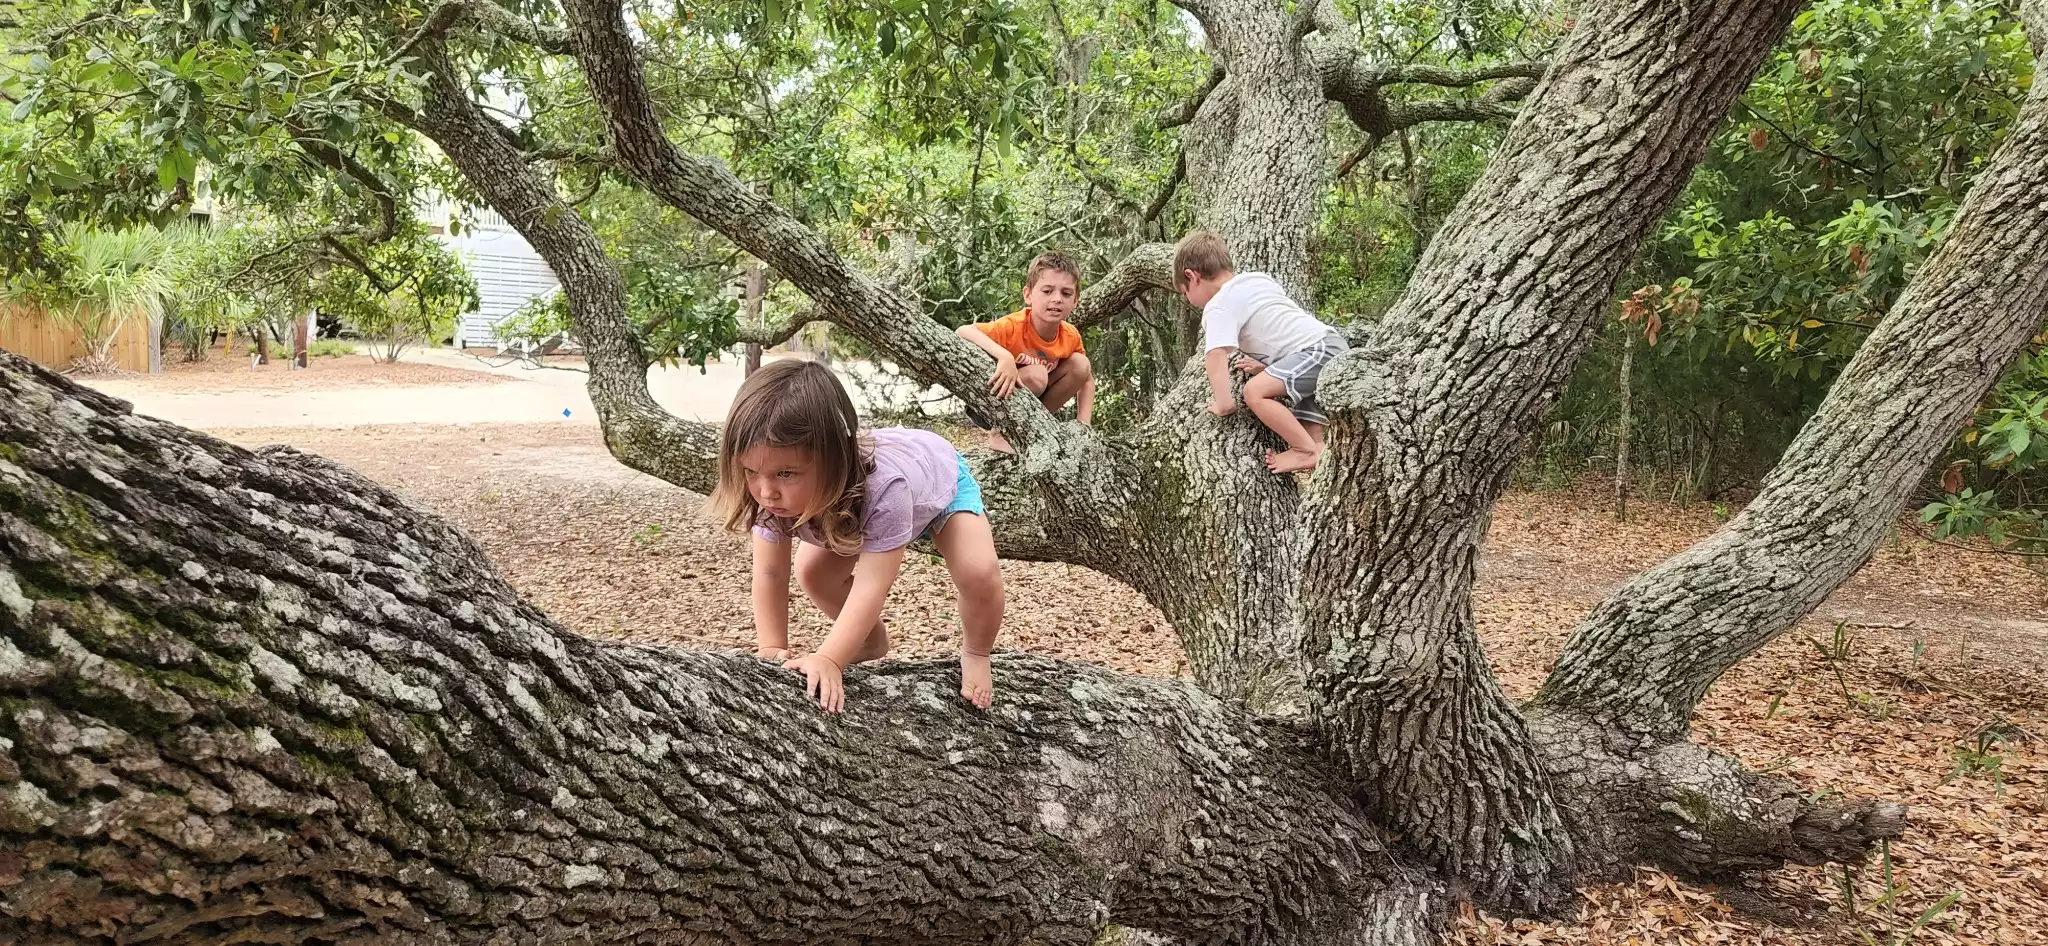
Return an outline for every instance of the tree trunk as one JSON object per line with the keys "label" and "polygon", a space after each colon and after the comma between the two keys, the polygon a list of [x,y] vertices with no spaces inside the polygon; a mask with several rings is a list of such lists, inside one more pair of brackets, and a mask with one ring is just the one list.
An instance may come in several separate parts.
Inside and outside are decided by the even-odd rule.
{"label": "tree trunk", "polygon": [[1691,5],[1627,0],[1581,11],[1578,25],[1486,171],[1432,240],[1401,299],[1376,328],[1372,340],[1324,370],[1320,397],[1332,416],[1328,447],[1304,513],[1309,548],[1296,610],[1304,630],[1315,714],[1379,821],[1415,844],[1448,874],[1468,880],[1482,901],[1524,909],[1560,908],[1569,902],[1574,849],[1537,746],[1491,674],[1474,629],[1471,588],[1490,509],[1593,336],[1619,276],[1685,184],[1727,109],[1799,5],[1797,0],[1747,0]]}
{"label": "tree trunk", "polygon": [[269,329],[267,323],[259,323],[250,325],[249,331],[257,349],[255,364],[260,365],[268,365],[270,361]]}
{"label": "tree trunk", "polygon": [[1616,516],[1619,521],[1626,522],[1628,517],[1627,504],[1629,488],[1629,455],[1632,438],[1632,403],[1631,374],[1634,344],[1634,329],[1632,324],[1624,322],[1622,359],[1619,374],[1619,407],[1616,431],[1616,460],[1614,486]]}
{"label": "tree trunk", "polygon": [[1725,670],[1795,624],[1870,558],[1915,488],[2011,361],[2038,331],[2048,307],[2048,108],[2048,86],[2036,85],[2025,102],[2018,121],[1967,197],[1948,239],[1862,346],[1748,506],[1716,534],[1637,578],[1597,607],[1571,638],[1538,700],[1551,710],[1577,713],[1660,740],[1682,738],[1696,704]]}
{"label": "tree trunk", "polygon": [[[748,325],[756,327],[761,326],[766,286],[766,266],[756,260],[747,270],[745,287],[744,310]],[[745,376],[749,377],[760,368],[763,356],[763,346],[757,343],[747,343],[745,350]]]}
{"label": "tree trunk", "polygon": [[1301,732],[1251,716],[1184,683],[1123,676],[1083,664],[1005,655],[997,659],[998,703],[985,714],[960,701],[951,662],[887,663],[849,673],[849,713],[823,717],[791,674],[752,656],[594,642],[562,630],[512,592],[467,537],[344,467],[282,447],[257,454],[126,411],[125,405],[0,353],[0,535],[0,941],[45,943],[315,941],[394,943],[1088,943],[1105,922],[1163,932],[1185,943],[1421,942],[1443,903],[1430,883],[1395,862]]}
{"label": "tree trunk", "polygon": [[294,370],[302,370],[308,367],[308,356],[310,327],[308,323],[312,317],[310,313],[294,320],[293,327],[293,353],[292,366]]}

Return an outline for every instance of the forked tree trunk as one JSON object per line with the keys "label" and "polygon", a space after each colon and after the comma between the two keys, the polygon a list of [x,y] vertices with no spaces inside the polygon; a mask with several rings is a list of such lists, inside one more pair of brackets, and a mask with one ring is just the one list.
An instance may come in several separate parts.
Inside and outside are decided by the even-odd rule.
{"label": "forked tree trunk", "polygon": [[1526,909],[1561,907],[1571,898],[1572,838],[1531,734],[1492,676],[1476,635],[1470,595],[1491,508],[1592,338],[1622,270],[1685,184],[1727,109],[1798,7],[1798,0],[1747,0],[1691,5],[1651,0],[1626,0],[1585,9],[1550,72],[1527,102],[1498,154],[1425,251],[1403,297],[1377,326],[1370,344],[1341,358],[1322,375],[1322,399],[1332,416],[1329,445],[1305,508],[1308,548],[1296,610],[1306,635],[1316,716],[1376,815],[1486,902]]}
{"label": "forked tree trunk", "polygon": [[[571,0],[566,42],[589,82],[624,173],[774,266],[817,302],[826,319],[859,333],[913,375],[948,386],[985,414],[1003,417],[1020,456],[977,459],[1005,555],[1089,564],[1140,589],[1176,623],[1198,677],[1211,693],[1280,713],[1314,703],[1318,735],[1343,765],[1340,783],[1442,874],[1485,901],[1528,910],[1559,905],[1577,869],[1649,859],[1695,874],[1854,858],[1903,826],[1899,808],[1865,802],[1821,809],[1789,787],[1684,744],[1632,742],[1540,712],[1529,727],[1494,685],[1472,631],[1470,582],[1487,511],[1588,341],[1621,269],[1682,185],[1723,111],[1794,9],[1791,0],[1754,0],[1690,7],[1639,1],[1591,11],[1486,176],[1430,246],[1413,287],[1366,350],[1326,374],[1326,401],[1340,416],[1313,498],[1300,513],[1292,488],[1257,467],[1261,436],[1247,419],[1220,424],[1204,415],[1201,375],[1189,371],[1139,434],[1118,440],[1055,422],[1026,397],[1000,405],[981,392],[987,363],[714,162],[678,151],[664,136],[621,10],[613,0]],[[562,275],[580,334],[593,344],[592,388],[613,453],[634,466],[700,491],[710,485],[716,431],[655,409],[623,316],[623,294],[589,228],[468,100],[437,39],[419,45],[433,79],[423,112],[411,116]],[[1299,207],[1236,191],[1218,170],[1209,221],[1238,247],[1244,268],[1267,267],[1291,285],[1304,282],[1292,236],[1260,232],[1258,215],[1225,205],[1242,200],[1307,220],[1320,183],[1296,162],[1322,135],[1260,116],[1322,117],[1293,91],[1297,63],[1225,34],[1236,28],[1297,48],[1279,13],[1194,3],[1231,60],[1231,78],[1199,115],[1188,161],[1302,193]],[[1289,613],[1300,549],[1311,549],[1298,606]],[[1304,690],[1295,652],[1309,652],[1314,686]]]}
{"label": "forked tree trunk", "polygon": [[1917,486],[2012,360],[2041,328],[2048,305],[2048,85],[2035,84],[2017,122],[1971,190],[1945,243],[1917,273],[1912,285],[1870,335],[1748,506],[1716,534],[1639,577],[1600,605],[1571,638],[1538,700],[1552,710],[1582,714],[1630,732],[1666,741],[1684,736],[1696,705],[1724,671],[1799,621],[1869,559]]}

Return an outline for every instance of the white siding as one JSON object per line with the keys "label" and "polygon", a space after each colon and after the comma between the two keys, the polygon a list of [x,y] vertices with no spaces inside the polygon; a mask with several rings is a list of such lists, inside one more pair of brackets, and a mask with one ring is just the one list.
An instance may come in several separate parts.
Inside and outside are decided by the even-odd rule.
{"label": "white siding", "polygon": [[517,232],[495,226],[467,228],[458,236],[438,235],[437,239],[464,260],[477,284],[480,303],[478,310],[463,316],[456,331],[455,344],[459,347],[498,345],[495,326],[531,299],[558,291],[559,282],[545,262]]}

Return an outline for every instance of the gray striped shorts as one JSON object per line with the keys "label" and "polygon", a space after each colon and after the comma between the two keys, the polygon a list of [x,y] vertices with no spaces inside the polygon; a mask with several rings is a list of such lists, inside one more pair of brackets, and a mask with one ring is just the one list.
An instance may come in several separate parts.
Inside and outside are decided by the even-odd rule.
{"label": "gray striped shorts", "polygon": [[1282,382],[1286,400],[1294,416],[1305,424],[1328,425],[1328,418],[1320,409],[1316,396],[1320,372],[1334,358],[1349,348],[1341,334],[1332,331],[1317,343],[1274,359],[1267,366],[1265,372]]}

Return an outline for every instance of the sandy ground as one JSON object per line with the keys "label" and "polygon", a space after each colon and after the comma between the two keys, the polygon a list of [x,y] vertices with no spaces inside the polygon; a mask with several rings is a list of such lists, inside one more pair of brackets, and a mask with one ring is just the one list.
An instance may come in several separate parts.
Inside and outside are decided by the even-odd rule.
{"label": "sandy ground", "polygon": [[[1713,693],[1697,719],[1697,737],[1754,765],[1782,771],[1818,791],[1899,799],[1913,806],[1917,827],[1890,851],[1895,891],[1888,901],[1877,866],[1855,874],[1856,911],[1842,895],[1842,869],[1795,868],[1767,876],[1741,895],[1641,871],[1634,882],[1589,889],[1579,916],[1555,923],[1506,922],[1474,913],[1460,920],[1457,943],[1751,943],[1826,944],[1903,943],[2034,944],[2048,927],[2048,820],[2039,737],[2048,735],[2048,584],[2008,560],[1908,540],[1890,546],[1801,626],[1734,670]],[[608,457],[591,426],[545,425],[220,430],[245,445],[283,441],[337,458],[455,520],[482,543],[514,585],[567,625],[591,635],[687,646],[749,646],[751,641],[746,545],[702,519],[697,496],[624,468]],[[1515,493],[1502,502],[1489,537],[1476,604],[1483,637],[1503,685],[1518,698],[1532,692],[1570,628],[1606,589],[1711,531],[1717,522],[1709,508],[1642,504],[1633,523],[1617,525],[1591,493]],[[1171,630],[1138,595],[1102,575],[1063,565],[1004,563],[1013,605],[999,644],[1151,674],[1182,673],[1184,664]],[[944,566],[915,556],[890,599],[898,656],[942,656],[958,645]],[[799,604],[794,637],[814,644],[827,627],[817,612]],[[1848,657],[1826,660],[1815,643],[1830,643],[1834,621],[1847,621]],[[1767,897],[1774,921],[1728,905]],[[1958,898],[1908,937],[1912,922],[1953,892]]]}
{"label": "sandy ground", "polygon": [[[283,361],[252,369],[246,360],[216,356],[196,365],[173,365],[161,374],[77,378],[82,382],[132,403],[137,412],[195,428],[328,427],[425,423],[451,425],[549,424],[596,425],[597,417],[585,388],[587,377],[572,360],[546,368],[508,359],[488,359],[443,348],[405,350],[398,364],[378,364],[363,356],[312,359],[307,370],[291,371]],[[745,376],[742,364],[728,361],[696,366],[656,367],[649,371],[649,389],[659,404],[681,417],[710,421],[722,419]],[[884,401],[900,404],[927,394],[902,388],[850,388],[864,410]],[[876,373],[858,364],[835,366],[843,378],[870,377]]]}

